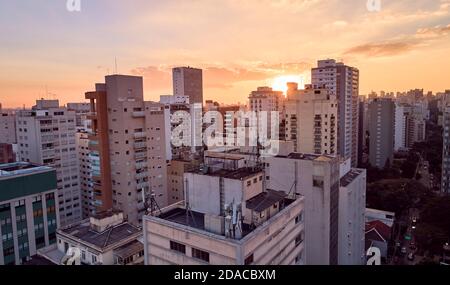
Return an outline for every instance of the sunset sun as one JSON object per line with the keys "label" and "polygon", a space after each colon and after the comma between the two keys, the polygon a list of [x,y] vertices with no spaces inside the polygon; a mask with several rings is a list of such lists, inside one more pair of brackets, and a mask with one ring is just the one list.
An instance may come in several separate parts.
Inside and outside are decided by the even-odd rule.
{"label": "sunset sun", "polygon": [[284,75],[286,76],[281,76],[274,78],[272,82],[272,86],[273,90],[280,91],[282,91],[285,95],[287,91],[287,83],[292,82],[298,83],[299,84],[299,88],[303,88],[304,82],[303,77],[300,75]]}

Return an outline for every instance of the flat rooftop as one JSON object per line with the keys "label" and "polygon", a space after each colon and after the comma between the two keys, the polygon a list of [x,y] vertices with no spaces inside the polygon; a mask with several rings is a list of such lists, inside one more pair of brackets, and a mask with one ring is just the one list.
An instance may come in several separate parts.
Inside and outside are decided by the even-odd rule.
{"label": "flat rooftop", "polygon": [[193,170],[187,171],[189,173],[193,173],[201,175],[215,176],[220,177],[237,180],[242,180],[248,177],[251,177],[256,175],[262,172],[262,170],[261,169],[256,167],[254,168],[246,167],[248,168],[241,168],[234,170],[221,169],[217,170],[212,169],[206,166],[202,168],[197,168]]}
{"label": "flat rooftop", "polygon": [[44,171],[49,171],[54,170],[53,168],[30,163],[26,162],[14,162],[16,163],[0,164],[0,178],[7,177],[11,177],[20,175],[36,173]]}
{"label": "flat rooftop", "polygon": [[159,214],[159,218],[187,226],[193,227],[197,229],[204,230],[205,230],[204,221],[204,214],[197,212],[193,211],[189,211],[189,213],[186,209],[182,208],[176,208],[171,210],[160,215]]}
{"label": "flat rooftop", "polygon": [[70,236],[75,239],[77,239],[95,246],[101,249],[103,249],[120,242],[132,235],[139,234],[142,230],[126,222],[112,227],[108,228],[102,232],[98,232],[92,229],[89,221],[85,219],[82,223],[67,227],[60,230],[63,233]]}
{"label": "flat rooftop", "polygon": [[251,210],[255,211],[259,213],[263,211],[280,202],[283,202],[287,196],[287,194],[283,192],[271,190],[267,190],[266,192],[263,192],[252,198],[246,202],[246,207]]}
{"label": "flat rooftop", "polygon": [[360,175],[364,172],[364,170],[358,169],[352,169],[344,176],[340,179],[340,182],[341,186],[346,187],[350,184]]}
{"label": "flat rooftop", "polygon": [[321,161],[331,161],[335,159],[336,158],[335,156],[327,155],[306,154],[301,153],[290,153],[290,154],[285,156],[279,155],[275,157],[281,158],[285,158],[299,160]]}

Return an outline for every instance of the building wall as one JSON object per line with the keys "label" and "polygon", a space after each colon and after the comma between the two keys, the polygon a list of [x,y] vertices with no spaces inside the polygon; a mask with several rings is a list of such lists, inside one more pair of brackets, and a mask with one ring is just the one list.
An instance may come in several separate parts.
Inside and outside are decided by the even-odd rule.
{"label": "building wall", "polygon": [[392,165],[393,160],[395,128],[395,105],[391,99],[375,99],[369,104],[370,122],[369,133],[370,131],[370,137],[369,160],[371,165],[378,168],[383,169],[388,162]]}
{"label": "building wall", "polygon": [[80,182],[82,210],[82,215],[84,219],[95,213],[95,201],[93,193],[92,182],[92,175],[91,164],[89,154],[89,137],[87,132],[77,132],[76,136],[77,142],[78,157],[79,157]]}
{"label": "building wall", "polygon": [[25,161],[50,166],[56,168],[58,179],[58,197],[60,209],[61,221],[62,226],[81,220],[81,196],[79,180],[78,154],[75,135],[76,131],[75,120],[75,113],[64,108],[54,107],[53,101],[51,101],[52,105],[47,109],[38,109],[46,107],[49,101],[45,100],[37,100],[38,107],[34,110],[29,110],[19,111],[16,115],[16,124],[18,139],[18,160]]}
{"label": "building wall", "polygon": [[364,171],[351,181],[351,183],[344,187],[340,186],[339,199],[339,265],[364,265],[365,257],[365,217],[366,195],[366,171]]}
{"label": "building wall", "polygon": [[11,163],[16,161],[16,157],[14,152],[13,149],[13,145],[10,144],[0,143],[0,164],[7,163]]}
{"label": "building wall", "polygon": [[444,111],[443,122],[443,146],[442,169],[442,181],[441,190],[443,194],[450,195],[450,108],[446,107]]}
{"label": "building wall", "polygon": [[404,112],[404,107],[399,104],[395,104],[395,127],[394,150],[397,151],[406,148],[406,141],[405,137],[406,133],[406,118]]}
{"label": "building wall", "polygon": [[15,116],[16,115],[11,112],[2,111],[0,107],[0,143],[13,144],[17,142],[16,130],[15,121]]}
{"label": "building wall", "polygon": [[173,94],[176,96],[189,96],[189,104],[199,103],[203,104],[203,87],[202,70],[194,68],[186,67],[179,67],[173,69]]}
{"label": "building wall", "polygon": [[265,159],[266,167],[266,178],[267,188],[272,189],[278,189],[287,193],[297,193],[305,197],[305,238],[306,252],[305,261],[307,265],[320,265],[337,264],[338,243],[338,222],[339,192],[339,168],[338,159],[326,159],[323,161],[317,161],[305,159],[295,159],[279,157],[270,157]]}

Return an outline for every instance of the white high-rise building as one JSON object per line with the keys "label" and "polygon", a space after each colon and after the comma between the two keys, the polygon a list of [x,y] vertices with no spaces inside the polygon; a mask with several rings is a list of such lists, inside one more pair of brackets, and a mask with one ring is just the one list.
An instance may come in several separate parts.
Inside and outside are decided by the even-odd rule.
{"label": "white high-rise building", "polygon": [[339,158],[331,156],[325,156],[309,154],[291,153],[265,158],[266,168],[266,184],[268,189],[277,189],[291,195],[299,195],[304,196],[305,200],[305,265],[338,265],[338,259],[339,201],[339,191],[340,167]]}
{"label": "white high-rise building", "polygon": [[398,151],[406,148],[406,120],[405,111],[403,105],[396,103],[395,106],[395,130],[394,147],[394,151]]}
{"label": "white high-rise building", "polygon": [[450,107],[446,107],[444,110],[443,121],[443,146],[442,169],[442,173],[441,192],[446,195],[450,195]]}
{"label": "white high-rise building", "polygon": [[12,111],[2,110],[2,107],[0,103],[0,143],[11,144],[16,144],[17,140],[16,133],[16,128],[15,123],[16,118],[15,113]]}
{"label": "white high-rise building", "polygon": [[75,135],[76,131],[75,112],[59,106],[59,100],[37,100],[37,104],[30,110],[22,110],[17,112],[16,123],[18,142],[18,159],[22,161],[40,164],[55,168],[57,173],[59,210],[61,225],[67,225],[81,220],[81,198],[79,172],[78,154]]}
{"label": "white high-rise building", "polygon": [[336,95],[338,102],[338,153],[345,159],[351,158],[352,166],[356,167],[358,159],[358,118],[359,114],[358,110],[359,92],[359,70],[353,67],[347,66],[342,63],[338,63],[333,59],[318,61],[318,67],[312,69],[312,85],[316,87],[325,87],[329,90],[331,95]]}
{"label": "white high-rise building", "polygon": [[338,105],[335,95],[330,95],[328,89],[315,89],[307,85],[305,90],[289,90],[287,99],[285,102],[286,126],[286,140],[290,140],[294,142],[294,151],[304,153],[327,154],[333,155],[337,153],[337,115]]}

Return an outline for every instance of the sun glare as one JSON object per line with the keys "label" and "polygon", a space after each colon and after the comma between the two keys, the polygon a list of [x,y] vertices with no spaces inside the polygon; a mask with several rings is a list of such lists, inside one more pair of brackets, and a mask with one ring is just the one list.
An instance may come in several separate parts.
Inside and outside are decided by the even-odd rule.
{"label": "sun glare", "polygon": [[272,86],[273,90],[278,91],[282,91],[285,95],[287,91],[287,83],[293,82],[298,83],[299,87],[299,88],[303,88],[304,84],[303,77],[300,75],[287,75],[285,76],[280,76],[273,79]]}

